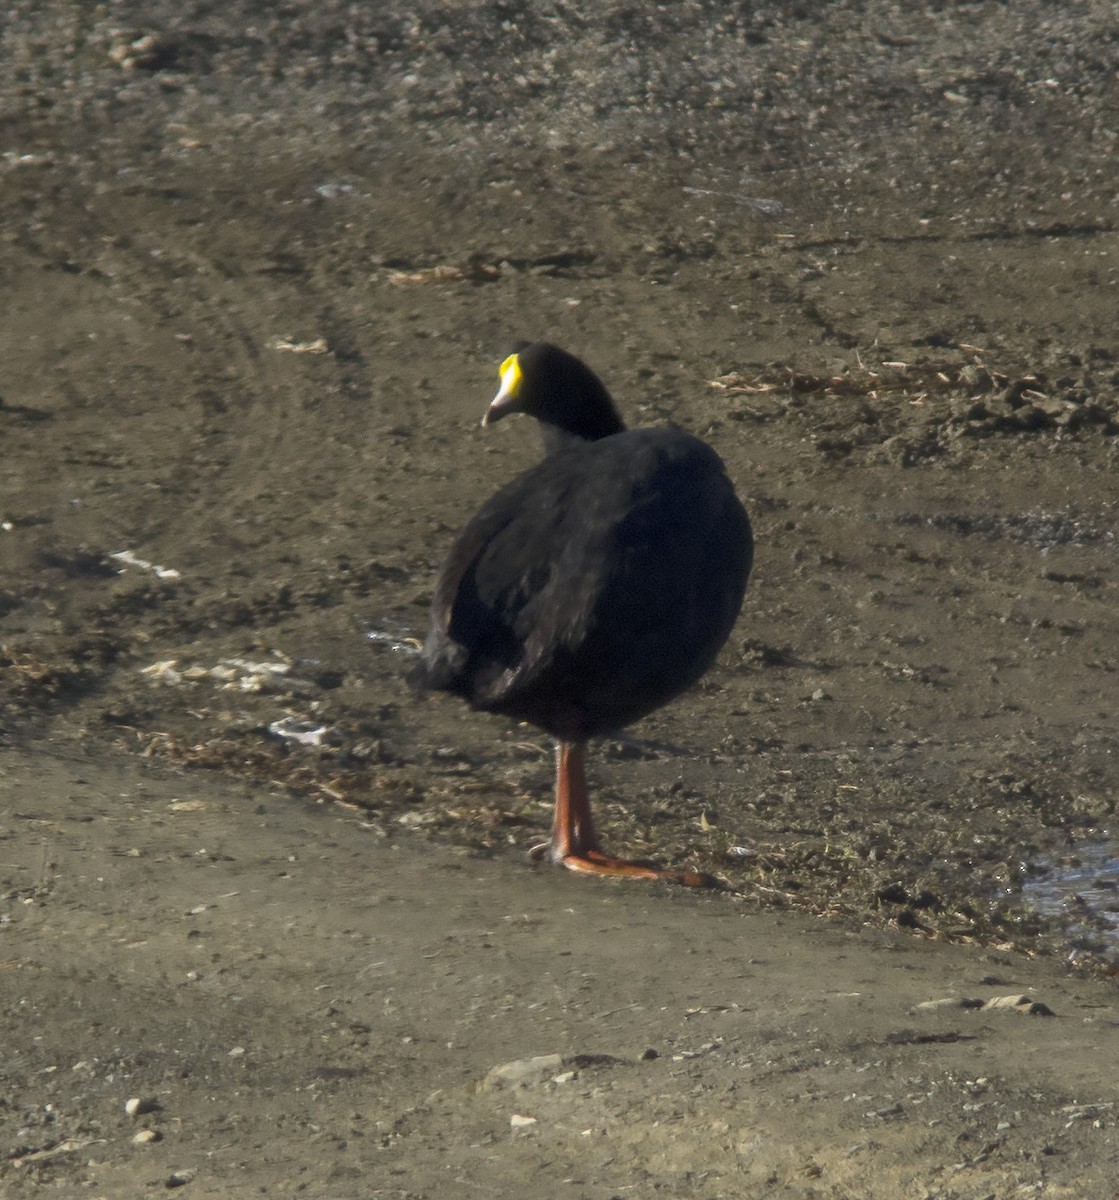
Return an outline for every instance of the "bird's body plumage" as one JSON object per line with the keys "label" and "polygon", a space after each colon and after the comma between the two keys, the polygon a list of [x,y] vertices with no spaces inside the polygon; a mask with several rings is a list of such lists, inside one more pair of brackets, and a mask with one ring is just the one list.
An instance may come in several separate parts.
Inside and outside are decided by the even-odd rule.
{"label": "bird's body plumage", "polygon": [[425,654],[430,685],[459,695],[477,708],[531,722],[562,740],[578,741],[619,730],[662,706],[702,676],[728,635],[739,610],[750,560],[749,524],[717,457],[704,443],[679,430],[641,429],[558,450],[505,486],[484,505],[459,534],[440,577]]}

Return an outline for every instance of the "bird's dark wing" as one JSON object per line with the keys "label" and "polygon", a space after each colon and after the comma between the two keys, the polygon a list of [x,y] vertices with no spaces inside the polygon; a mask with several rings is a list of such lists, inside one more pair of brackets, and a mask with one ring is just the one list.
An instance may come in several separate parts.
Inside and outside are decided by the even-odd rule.
{"label": "bird's dark wing", "polygon": [[[566,461],[577,453],[553,455],[504,486],[484,504],[459,533],[444,564],[433,597],[431,631],[424,646],[423,684],[456,693],[484,708],[508,687],[513,677],[535,665],[550,643],[562,637],[559,624],[558,583],[567,563],[561,548],[570,544],[579,522],[573,518],[573,493],[580,491],[581,477]],[[541,623],[544,612],[551,613],[546,638]]]}

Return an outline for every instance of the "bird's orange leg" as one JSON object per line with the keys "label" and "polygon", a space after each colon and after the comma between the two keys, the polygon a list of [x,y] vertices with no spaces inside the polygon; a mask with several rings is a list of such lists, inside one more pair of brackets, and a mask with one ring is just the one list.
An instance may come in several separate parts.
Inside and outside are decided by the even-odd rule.
{"label": "bird's orange leg", "polygon": [[530,855],[535,859],[547,858],[551,862],[582,873],[648,880],[666,880],[690,887],[718,886],[717,881],[704,873],[678,871],[639,864],[605,854],[599,845],[591,813],[585,773],[585,743],[560,742],[556,745],[556,794],[551,842],[533,848]]}

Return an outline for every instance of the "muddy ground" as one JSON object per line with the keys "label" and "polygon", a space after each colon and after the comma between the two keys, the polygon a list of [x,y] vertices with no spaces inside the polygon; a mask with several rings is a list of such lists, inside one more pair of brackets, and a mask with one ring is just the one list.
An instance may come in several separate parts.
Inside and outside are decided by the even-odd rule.
{"label": "muddy ground", "polygon": [[[1063,920],[1035,912],[1024,884],[1115,833],[1119,512],[1119,20],[1107,3],[640,5],[343,4],[57,4],[9,3],[0,24],[0,438],[0,989],[6,1018],[0,1094],[4,1193],[117,1197],[181,1187],[187,1195],[441,1196],[451,1194],[730,1197],[1108,1197],[1119,1169],[1114,914],[1069,898]],[[718,874],[718,894],[584,880],[524,863],[549,821],[550,747],[535,731],[410,695],[404,681],[440,558],[465,515],[539,452],[529,424],[477,427],[511,343],[542,336],[567,346],[600,371],[633,424],[677,421],[717,446],[753,515],[759,550],[744,615],[717,665],[694,692],[593,753],[591,782],[608,846]],[[555,1054],[516,1086],[477,1087],[498,1063]],[[914,1006],[1026,995],[1019,1007]]]}

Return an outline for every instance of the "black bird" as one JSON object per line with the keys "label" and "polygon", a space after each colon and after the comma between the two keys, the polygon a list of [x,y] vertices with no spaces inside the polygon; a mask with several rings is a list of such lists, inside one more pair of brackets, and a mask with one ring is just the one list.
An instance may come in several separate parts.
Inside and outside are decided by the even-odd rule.
{"label": "black bird", "polygon": [[557,741],[556,794],[552,838],[532,854],[586,873],[675,881],[696,887],[714,882],[708,876],[635,864],[603,853],[595,835],[583,769],[587,739],[622,729],[673,699],[705,673],[729,635],[741,606],[752,559],[751,525],[717,454],[705,443],[678,429],[627,430],[605,386],[581,360],[549,343],[535,343],[508,357],[500,367],[501,384],[482,425],[519,411],[538,420],[546,452],[544,459],[499,490],[466,524],[453,544],[435,588],[429,632],[415,681],[420,687],[449,691],[477,708],[528,722],[551,734]]}

